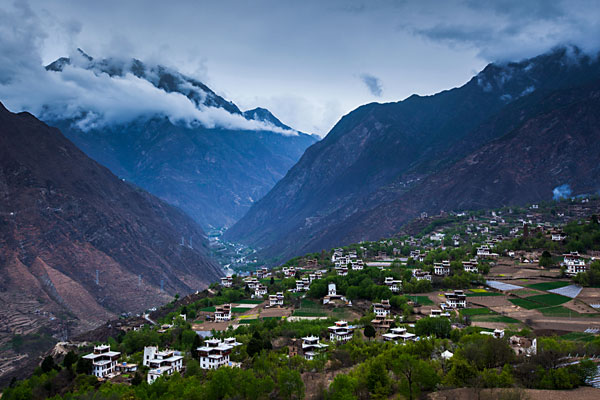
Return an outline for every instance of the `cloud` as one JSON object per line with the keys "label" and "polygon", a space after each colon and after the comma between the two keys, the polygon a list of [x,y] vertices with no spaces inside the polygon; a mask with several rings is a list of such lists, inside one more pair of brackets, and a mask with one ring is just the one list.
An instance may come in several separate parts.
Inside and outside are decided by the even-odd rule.
{"label": "cloud", "polygon": [[373,95],[377,97],[381,97],[382,93],[382,84],[379,78],[367,73],[360,74],[361,81],[365,84],[371,93]]}
{"label": "cloud", "polygon": [[[533,56],[547,51],[557,46],[573,44],[592,54],[599,49],[600,26],[597,22],[600,14],[597,2],[586,0],[532,0],[528,1],[514,0],[504,0],[492,2],[484,2],[473,0],[459,0],[450,2],[438,9],[428,8],[428,2],[412,11],[418,16],[402,25],[402,29],[435,42],[457,47],[465,47],[475,49],[481,58],[490,61],[513,60]],[[428,17],[422,18],[425,13]]]}
{"label": "cloud", "polygon": [[568,198],[572,195],[572,191],[569,184],[564,184],[559,186],[558,186],[553,189],[553,199],[555,200],[559,200],[562,198]]}
{"label": "cloud", "polygon": [[[222,108],[198,105],[180,93],[159,89],[148,80],[126,73],[121,76],[112,76],[97,70],[84,68],[86,60],[81,57],[74,57],[72,65],[66,65],[61,72],[46,70],[41,62],[40,49],[47,35],[43,29],[37,16],[26,4],[18,2],[11,11],[0,10],[0,99],[11,111],[29,111],[43,120],[76,119],[78,127],[84,130],[99,128],[108,124],[123,123],[139,118],[164,115],[174,123],[182,123],[191,126],[201,125],[207,128],[220,128],[242,130],[266,130],[288,135],[297,135],[296,131],[283,129],[262,121],[248,120],[238,114],[231,113]],[[70,32],[78,32],[82,27],[75,23],[65,25]]]}

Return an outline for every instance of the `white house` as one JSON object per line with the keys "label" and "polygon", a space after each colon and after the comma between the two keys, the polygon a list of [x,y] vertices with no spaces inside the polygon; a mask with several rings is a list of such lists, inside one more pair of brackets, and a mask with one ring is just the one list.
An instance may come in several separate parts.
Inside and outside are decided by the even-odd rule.
{"label": "white house", "polygon": [[85,355],[81,358],[91,360],[93,365],[92,374],[99,378],[104,378],[114,373],[118,358],[120,357],[120,352],[111,351],[109,345],[100,345],[95,347],[92,353]]}
{"label": "white house", "polygon": [[319,337],[315,336],[308,336],[302,338],[303,342],[302,344],[302,348],[304,356],[307,360],[313,360],[314,358],[319,352],[328,347],[328,345],[320,343]]}
{"label": "white house", "polygon": [[400,280],[396,280],[395,281],[393,277],[386,277],[384,283],[384,284],[388,286],[390,290],[394,293],[396,293],[400,291],[402,287],[402,281]]}
{"label": "white house", "polygon": [[260,284],[255,287],[254,297],[262,297],[266,295],[267,293],[267,287],[261,284]]}
{"label": "white house", "polygon": [[233,279],[231,275],[220,278],[222,279],[221,280],[221,285],[224,287],[232,287],[233,283]]}
{"label": "white house", "polygon": [[345,342],[351,339],[353,335],[354,327],[349,325],[347,321],[337,321],[334,326],[327,327],[330,333],[330,341],[340,341]]}
{"label": "white house", "polygon": [[412,272],[413,277],[418,280],[426,280],[431,281],[432,279],[432,277],[430,273],[422,270],[420,269],[414,269]]}
{"label": "white house", "polygon": [[463,268],[465,272],[474,273],[478,273],[478,261],[473,259],[469,261],[464,261],[462,262]]}
{"label": "white house", "polygon": [[444,260],[443,262],[439,263],[434,263],[434,274],[438,276],[446,276],[450,274],[450,261],[448,260]]}
{"label": "white house", "polygon": [[588,268],[584,259],[580,256],[578,252],[571,252],[571,253],[563,255],[564,259],[562,264],[566,267],[566,274],[572,276],[577,274],[581,272],[585,272]]}
{"label": "white house", "polygon": [[197,350],[200,360],[200,367],[203,369],[216,369],[222,366],[230,365],[230,355],[233,348],[240,345],[234,338],[228,338],[223,341],[219,339],[210,339],[205,341],[205,346],[198,347]]}
{"label": "white house", "polygon": [[179,355],[173,350],[158,351],[158,347],[152,346],[148,346],[144,348],[143,365],[149,367],[150,369],[147,376],[147,382],[151,384],[162,375],[171,375],[176,371],[181,371],[183,367],[183,356]]}
{"label": "white house", "polygon": [[329,283],[328,286],[328,295],[326,295],[323,299],[323,304],[327,304],[335,300],[340,300],[345,302],[346,300],[345,296],[339,295],[337,294],[336,287],[335,283]]}
{"label": "white house", "polygon": [[274,295],[269,295],[269,305],[272,307],[279,306],[283,306],[284,298],[283,292],[278,292]]}
{"label": "white house", "polygon": [[214,320],[217,322],[230,321],[231,319],[231,304],[225,304],[221,306],[217,306],[215,309],[214,316]]}
{"label": "white house", "polygon": [[382,300],[381,303],[373,303],[373,310],[376,316],[379,317],[389,317],[391,314],[391,308],[389,300]]}
{"label": "white house", "polygon": [[447,307],[452,308],[465,308],[466,306],[466,296],[462,290],[455,290],[454,292],[446,293],[445,292],[446,303]]}
{"label": "white house", "polygon": [[412,333],[408,333],[406,328],[398,327],[396,328],[391,328],[390,332],[382,335],[384,341],[392,341],[396,343],[400,342],[404,342],[414,340],[416,340],[416,335]]}

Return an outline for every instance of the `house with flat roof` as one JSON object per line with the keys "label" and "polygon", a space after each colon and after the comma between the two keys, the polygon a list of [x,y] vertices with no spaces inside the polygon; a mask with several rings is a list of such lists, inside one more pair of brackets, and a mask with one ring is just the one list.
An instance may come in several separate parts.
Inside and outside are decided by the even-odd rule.
{"label": "house with flat roof", "polygon": [[230,321],[231,319],[231,304],[223,304],[225,305],[217,306],[215,307],[214,318],[216,322]]}
{"label": "house with flat roof", "polygon": [[183,368],[183,357],[177,352],[173,350],[168,350],[159,351],[158,347],[154,346],[147,346],[144,348],[143,365],[149,367],[150,369],[147,376],[147,382],[151,384],[162,375],[171,375],[176,371],[181,371]]}
{"label": "house with flat roof", "polygon": [[302,338],[302,351],[305,359],[309,360],[313,360],[320,352],[326,349],[328,345],[320,343],[319,337],[315,336],[308,336]]}
{"label": "house with flat roof", "polygon": [[447,307],[452,308],[465,308],[467,303],[466,296],[462,290],[456,290],[453,292],[445,293],[446,303]]}
{"label": "house with flat roof", "polygon": [[227,338],[223,340],[217,339],[209,339],[205,341],[205,345],[196,349],[200,360],[200,367],[203,369],[216,369],[222,366],[226,366],[230,365],[230,355],[233,348],[242,344],[235,340],[235,338]]}
{"label": "house with flat roof", "polygon": [[94,346],[93,352],[82,357],[82,358],[91,360],[93,365],[92,374],[99,378],[105,378],[115,373],[117,361],[121,354],[120,352],[111,351],[109,345],[101,345],[97,346]]}
{"label": "house with flat roof", "polygon": [[269,303],[270,307],[283,306],[284,298],[283,292],[278,292],[274,295],[269,295]]}
{"label": "house with flat roof", "polygon": [[351,339],[353,335],[354,330],[354,326],[350,326],[347,321],[336,321],[334,326],[327,327],[330,334],[330,341],[338,341],[345,342]]}

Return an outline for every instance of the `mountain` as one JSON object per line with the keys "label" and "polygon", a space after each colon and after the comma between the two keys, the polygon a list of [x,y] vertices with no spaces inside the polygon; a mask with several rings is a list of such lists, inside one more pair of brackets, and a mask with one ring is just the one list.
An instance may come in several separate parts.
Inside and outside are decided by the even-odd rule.
{"label": "mountain", "polygon": [[[176,293],[184,294],[205,288],[222,275],[222,271],[209,257],[204,233],[198,225],[181,211],[113,175],[109,170],[90,159],[56,129],[48,126],[28,113],[12,114],[0,104],[0,305],[0,348],[10,349],[9,339],[17,334],[27,343],[46,337],[63,338],[67,334],[90,329],[122,313],[143,311],[171,300]],[[9,373],[13,367],[3,364],[2,373]],[[8,349],[3,362],[10,359]],[[24,352],[32,350],[26,344]],[[180,245],[183,236],[186,245]]]}
{"label": "mountain", "polygon": [[[226,234],[227,239],[243,242],[261,249],[262,256],[280,258],[364,239],[374,239],[396,233],[400,226],[423,211],[434,212],[445,210],[502,206],[552,198],[552,187],[570,183],[576,191],[595,191],[600,186],[593,174],[594,169],[568,168],[548,179],[555,169],[546,164],[550,160],[563,163],[579,159],[577,146],[565,147],[566,153],[559,158],[544,159],[543,152],[557,149],[562,135],[570,129],[583,137],[599,139],[592,125],[565,118],[566,130],[555,130],[547,137],[542,135],[543,124],[542,115],[560,115],[564,107],[585,107],[576,100],[583,97],[591,104],[594,95],[593,86],[600,78],[600,65],[597,58],[591,58],[572,48],[562,48],[540,56],[515,63],[491,64],[461,87],[424,97],[414,95],[401,102],[365,105],[343,117],[322,141],[308,148],[304,155],[282,180],[235,225]],[[487,146],[514,135],[513,140],[491,151]],[[533,172],[525,173],[506,161],[525,164]],[[595,166],[594,154],[590,152],[585,162]],[[524,132],[524,126],[537,126],[539,130]],[[530,146],[531,153],[523,152],[519,145]],[[531,158],[537,149],[540,157]],[[542,186],[538,179],[547,179]],[[491,158],[482,161],[483,154]],[[526,158],[519,161],[516,154]],[[593,115],[585,115],[592,122]]]}
{"label": "mountain", "polygon": [[98,74],[106,74],[111,77],[121,77],[131,74],[166,92],[184,94],[200,111],[211,108],[222,109],[243,120],[260,122],[265,129],[208,128],[201,124],[176,122],[161,114],[152,114],[125,122],[117,122],[98,126],[88,123],[91,111],[75,116],[64,116],[59,113],[50,113],[43,118],[49,124],[60,128],[63,133],[89,156],[108,168],[119,177],[130,181],[183,210],[206,229],[229,226],[243,216],[248,209],[282,178],[301,156],[306,148],[318,140],[315,136],[297,132],[277,119],[269,110],[258,108],[243,112],[234,104],[222,98],[201,82],[166,67],[147,65],[138,60],[95,59],[80,51],[76,61],[64,57],[48,65],[46,70],[61,73],[71,64]]}

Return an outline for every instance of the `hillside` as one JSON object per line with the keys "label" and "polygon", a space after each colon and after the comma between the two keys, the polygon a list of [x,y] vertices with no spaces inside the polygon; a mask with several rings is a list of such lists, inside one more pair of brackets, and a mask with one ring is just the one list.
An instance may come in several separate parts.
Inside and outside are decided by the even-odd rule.
{"label": "hillside", "polygon": [[306,148],[317,141],[317,137],[295,131],[280,121],[266,109],[258,108],[242,113],[236,105],[218,95],[201,82],[166,67],[147,65],[138,60],[95,59],[80,51],[78,59],[62,58],[45,67],[51,73],[68,73],[72,69],[91,71],[97,75],[117,80],[132,75],[167,93],[183,94],[193,102],[198,111],[219,110],[230,118],[261,123],[261,129],[242,129],[234,127],[207,126],[196,122],[177,121],[159,113],[152,113],[132,120],[96,125],[93,110],[83,110],[75,116],[61,110],[45,114],[42,118],[51,125],[59,127],[64,134],[89,156],[108,168],[118,176],[132,182],[184,211],[205,229],[230,226],[245,214],[247,210],[278,182],[301,156]]}
{"label": "hillside", "polygon": [[[88,158],[56,129],[48,126],[27,113],[13,114],[0,105],[0,250],[0,346],[6,348],[9,338],[19,333],[24,338],[34,337],[37,331],[60,338],[91,328],[121,313],[137,312],[168,301],[177,293],[189,293],[206,287],[222,274],[221,269],[209,258],[204,235],[200,227],[180,211],[137,188],[120,180],[106,169]],[[11,368],[3,368],[2,374],[10,372]],[[185,247],[179,244],[185,237]]]}
{"label": "hillside", "polygon": [[[568,104],[569,100],[553,97],[557,91],[574,89],[569,98],[576,99],[579,95],[593,99],[594,93],[580,88],[600,78],[599,62],[582,54],[570,55],[565,48],[552,52],[526,61],[499,65],[491,64],[462,87],[426,97],[413,96],[398,103],[365,105],[345,116],[322,141],[310,147],[295,167],[225,235],[228,239],[240,241],[262,249],[262,255],[268,258],[294,255],[346,243],[352,240],[374,239],[394,234],[399,227],[422,211],[436,212],[442,210],[476,207],[492,207],[551,198],[553,187],[568,183],[575,185],[574,170],[565,170],[548,184],[561,181],[550,188],[531,185],[537,181],[516,181],[516,176],[506,176],[502,187],[489,185],[484,199],[461,189],[472,181],[480,186],[486,175],[470,175],[484,172],[479,166],[458,174],[458,170],[449,170],[458,160],[470,160],[480,148],[526,125],[542,114],[550,114]],[[494,151],[492,158],[516,161],[511,155],[500,153],[519,146],[521,138],[519,134],[510,144]],[[592,139],[597,132],[589,129],[593,125],[570,120],[571,126],[566,126],[561,133],[577,128],[588,129],[578,133]],[[443,191],[432,179],[443,173],[456,188],[452,195]],[[541,177],[548,166],[539,158],[532,159],[528,167],[536,169],[530,179]],[[535,131],[530,131],[524,141],[542,146]],[[560,149],[559,131],[550,139],[559,141],[548,146]],[[578,154],[568,152],[560,160],[576,160]],[[503,173],[490,164],[485,174]],[[587,190],[594,185],[577,185],[577,190]],[[511,197],[503,195],[506,190],[520,194]],[[594,177],[590,170],[584,179]],[[586,115],[593,119],[593,109]]]}

